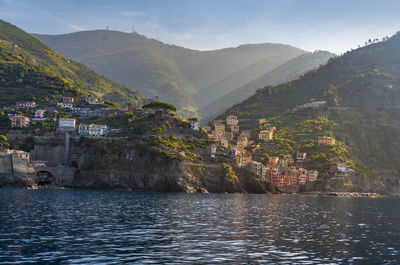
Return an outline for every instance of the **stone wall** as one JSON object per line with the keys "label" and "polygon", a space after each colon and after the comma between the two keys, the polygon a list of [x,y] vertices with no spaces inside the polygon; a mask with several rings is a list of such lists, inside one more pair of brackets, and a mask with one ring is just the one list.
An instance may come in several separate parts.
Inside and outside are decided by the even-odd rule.
{"label": "stone wall", "polygon": [[64,154],[65,150],[64,146],[60,145],[55,146],[48,144],[43,144],[39,145],[35,145],[34,150],[32,150],[31,155],[31,160],[34,161],[47,161],[47,166],[51,167],[55,167],[61,165],[63,160],[64,160]]}

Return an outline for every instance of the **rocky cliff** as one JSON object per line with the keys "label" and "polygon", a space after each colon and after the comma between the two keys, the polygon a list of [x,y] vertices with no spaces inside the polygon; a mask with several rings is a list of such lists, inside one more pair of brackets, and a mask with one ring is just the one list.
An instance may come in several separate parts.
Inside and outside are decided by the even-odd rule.
{"label": "rocky cliff", "polygon": [[271,184],[260,180],[257,176],[250,172],[245,170],[236,170],[227,164],[203,162],[183,161],[164,157],[154,150],[149,150],[145,153],[142,153],[133,147],[125,146],[125,150],[121,150],[120,154],[116,158],[113,152],[99,156],[95,156],[99,151],[92,147],[83,151],[83,157],[85,157],[82,168],[77,171],[73,187],[78,188],[103,189],[123,189],[149,191],[172,192],[186,192],[191,193],[195,192],[206,193],[210,192],[217,193],[259,193],[278,192]]}

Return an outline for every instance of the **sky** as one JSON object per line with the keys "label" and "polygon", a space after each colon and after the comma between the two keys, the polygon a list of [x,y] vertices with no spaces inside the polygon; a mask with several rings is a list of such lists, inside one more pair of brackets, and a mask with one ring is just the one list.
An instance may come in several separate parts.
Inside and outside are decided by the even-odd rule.
{"label": "sky", "polygon": [[116,30],[126,32],[132,32],[132,24],[138,33],[168,43],[194,49],[207,50],[235,47],[246,43],[283,43],[298,47],[308,51],[325,50],[339,54],[356,47],[369,39],[390,36],[400,30],[400,1],[396,0],[0,0],[0,18],[17,26],[30,33],[55,34],[62,34],[85,30],[104,29]]}

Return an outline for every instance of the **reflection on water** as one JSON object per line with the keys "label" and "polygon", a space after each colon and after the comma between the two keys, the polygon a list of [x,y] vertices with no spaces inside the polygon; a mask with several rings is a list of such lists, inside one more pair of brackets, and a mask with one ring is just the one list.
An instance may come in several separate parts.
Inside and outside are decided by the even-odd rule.
{"label": "reflection on water", "polygon": [[33,190],[1,189],[0,194],[0,264],[32,262],[37,263],[109,264],[122,262],[133,263],[190,263],[194,264],[261,263],[311,264],[317,263],[397,264],[400,259],[400,229],[399,198],[384,198],[380,199],[323,197],[209,194],[144,193],[113,191]]}

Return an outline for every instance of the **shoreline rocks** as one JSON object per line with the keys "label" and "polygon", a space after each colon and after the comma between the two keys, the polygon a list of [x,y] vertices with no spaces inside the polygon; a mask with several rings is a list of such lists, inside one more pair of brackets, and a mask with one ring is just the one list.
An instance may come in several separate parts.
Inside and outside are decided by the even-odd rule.
{"label": "shoreline rocks", "polygon": [[363,192],[347,192],[334,191],[330,192],[313,192],[299,193],[299,195],[304,195],[319,196],[323,196],[342,197],[361,197],[376,198],[380,198],[384,196],[382,195],[377,193]]}

